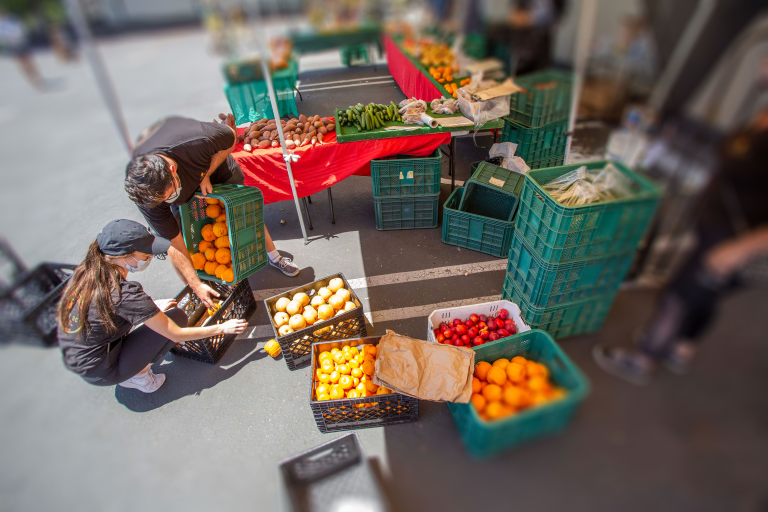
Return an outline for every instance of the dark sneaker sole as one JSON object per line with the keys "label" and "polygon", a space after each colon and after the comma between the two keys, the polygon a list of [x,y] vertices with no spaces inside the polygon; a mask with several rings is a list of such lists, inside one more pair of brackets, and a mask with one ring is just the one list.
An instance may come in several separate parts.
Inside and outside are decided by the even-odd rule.
{"label": "dark sneaker sole", "polygon": [[607,373],[634,385],[641,386],[648,385],[651,381],[650,375],[642,376],[628,373],[621,368],[617,367],[614,361],[605,355],[601,346],[597,345],[593,347],[592,352],[593,359],[600,368]]}

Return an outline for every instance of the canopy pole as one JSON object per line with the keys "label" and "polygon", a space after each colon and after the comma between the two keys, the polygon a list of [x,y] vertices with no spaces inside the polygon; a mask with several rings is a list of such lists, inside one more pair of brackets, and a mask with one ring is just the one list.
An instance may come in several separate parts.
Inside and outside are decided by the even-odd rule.
{"label": "canopy pole", "polygon": [[[283,132],[273,84],[267,63],[268,54],[263,42],[259,36],[255,35],[257,31],[253,31],[253,37],[261,57],[261,69],[266,83],[281,147],[288,174],[305,246],[309,243],[306,232],[303,220],[303,216],[296,188],[291,164],[292,158],[298,158],[298,155],[293,156],[289,154],[286,146]],[[257,16],[257,30],[261,20],[260,13]],[[261,8],[257,2],[257,10]]]}
{"label": "canopy pole", "polygon": [[133,146],[116,92],[105,64],[94,42],[88,25],[81,8],[79,0],[66,0],[70,19],[81,43],[103,99],[122,138],[129,156],[133,156]]}
{"label": "canopy pole", "polygon": [[566,150],[564,158],[564,165],[568,165],[580,97],[582,89],[593,31],[596,8],[596,0],[582,0],[581,4],[579,25],[577,31],[575,44],[573,81]]}

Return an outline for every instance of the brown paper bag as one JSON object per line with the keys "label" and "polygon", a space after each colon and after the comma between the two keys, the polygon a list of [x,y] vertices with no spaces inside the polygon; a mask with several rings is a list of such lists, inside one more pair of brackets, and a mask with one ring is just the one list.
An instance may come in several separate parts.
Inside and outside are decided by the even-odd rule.
{"label": "brown paper bag", "polygon": [[474,351],[468,348],[432,343],[403,336],[388,330],[386,335],[381,338],[378,345],[373,380],[374,384],[425,400],[469,403],[472,392],[472,380],[474,368]]}

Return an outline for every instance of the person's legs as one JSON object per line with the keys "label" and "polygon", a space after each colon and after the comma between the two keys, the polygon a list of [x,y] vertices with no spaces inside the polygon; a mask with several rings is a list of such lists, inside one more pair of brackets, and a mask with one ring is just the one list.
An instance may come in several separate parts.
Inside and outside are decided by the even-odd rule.
{"label": "person's legs", "polygon": [[[117,379],[122,387],[138,389],[146,393],[152,393],[165,382],[165,375],[161,374],[157,375],[151,371],[151,365],[161,359],[169,350],[175,346],[174,342],[162,336],[145,325],[138,328],[132,332],[123,340],[121,350],[117,364]],[[179,327],[187,327],[187,316],[180,308],[173,308],[165,312]]]}

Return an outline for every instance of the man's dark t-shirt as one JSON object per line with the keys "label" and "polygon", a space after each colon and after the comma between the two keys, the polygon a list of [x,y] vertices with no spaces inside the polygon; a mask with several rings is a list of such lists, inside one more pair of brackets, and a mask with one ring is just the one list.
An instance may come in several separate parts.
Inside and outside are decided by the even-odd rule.
{"label": "man's dark t-shirt", "polygon": [[[108,349],[119,353],[122,337],[128,334],[135,325],[142,323],[158,314],[160,310],[151,298],[143,291],[141,284],[120,278],[120,290],[119,299],[117,290],[112,291],[115,331],[109,334],[92,300],[88,313],[90,328],[84,340],[80,331],[72,332],[72,328],[64,329],[59,325],[58,332],[59,342],[67,368],[83,376],[97,376],[108,373],[109,365]],[[74,321],[81,313],[76,303],[70,314],[70,323]]]}
{"label": "man's dark t-shirt", "polygon": [[[172,159],[178,163],[177,173],[181,183],[181,194],[173,204],[179,206],[188,202],[193,197],[210,166],[212,158],[216,153],[231,148],[235,141],[233,131],[227,126],[222,124],[202,122],[193,119],[178,117],[168,117],[147,129],[138,142],[134,151],[134,157],[151,154],[160,154]],[[153,231],[163,238],[171,239],[179,235],[179,227],[168,202],[152,208],[138,206]],[[241,172],[233,157],[229,155],[226,159],[211,175],[211,183],[225,183]]]}

